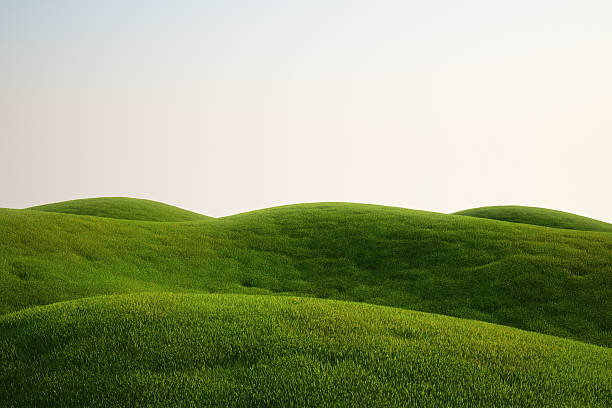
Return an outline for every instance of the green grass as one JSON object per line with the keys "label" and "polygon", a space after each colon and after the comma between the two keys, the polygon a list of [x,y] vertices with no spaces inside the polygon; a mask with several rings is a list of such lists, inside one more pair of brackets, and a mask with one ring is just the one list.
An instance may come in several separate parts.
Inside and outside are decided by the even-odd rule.
{"label": "green grass", "polygon": [[365,302],[480,320],[612,347],[612,234],[547,228],[468,217],[371,205],[332,203],[320,203],[279,207],[222,218],[176,223],[130,221],[28,210],[0,210],[0,314],[39,305],[97,295],[148,291],[241,293],[294,295]]}
{"label": "green grass", "polygon": [[470,209],[454,213],[454,214],[519,223],[528,224],[558,228],[589,231],[595,231],[612,232],[612,224],[574,214],[542,208],[521,206],[493,206]]}
{"label": "green grass", "polygon": [[32,308],[0,317],[0,407],[46,406],[56,407],[157,406],[262,406],[345,406],[362,407],[385,406],[427,407],[453,406],[511,407],[608,407],[612,397],[612,349],[485,323],[364,304],[291,297],[218,295],[133,294],[85,299]]}
{"label": "green grass", "polygon": [[29,208],[33,210],[50,212],[83,215],[89,215],[109,218],[133,220],[167,222],[190,221],[202,219],[209,217],[162,203],[149,200],[120,197],[103,197],[101,198],[95,198],[74,200],[43,205]]}
{"label": "green grass", "polygon": [[500,406],[609,407],[612,394],[612,233],[576,230],[601,228],[549,210],[523,212],[533,225],[364,204],[322,203],[284,206],[215,219],[146,200],[105,198],[52,204],[25,210],[0,209],[0,407],[77,406],[419,406]]}

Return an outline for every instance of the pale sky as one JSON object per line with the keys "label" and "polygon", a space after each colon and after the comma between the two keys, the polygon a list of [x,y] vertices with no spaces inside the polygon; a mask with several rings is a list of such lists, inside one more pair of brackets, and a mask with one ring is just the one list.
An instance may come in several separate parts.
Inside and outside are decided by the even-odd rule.
{"label": "pale sky", "polygon": [[213,216],[296,202],[339,201],[374,203],[442,212],[450,212],[484,205],[513,204],[553,208],[612,222],[612,4],[609,0],[419,1],[169,1],[0,0],[0,207],[17,208],[84,197],[123,196],[152,199]]}

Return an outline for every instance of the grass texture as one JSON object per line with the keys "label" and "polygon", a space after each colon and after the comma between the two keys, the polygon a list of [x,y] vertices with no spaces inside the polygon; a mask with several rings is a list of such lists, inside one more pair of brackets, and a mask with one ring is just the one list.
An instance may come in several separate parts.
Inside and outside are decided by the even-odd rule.
{"label": "grass texture", "polygon": [[52,407],[162,406],[277,407],[336,406],[359,407],[389,406],[416,407],[466,406],[497,407],[607,407],[612,398],[612,350],[592,345],[485,323],[365,304],[303,298],[237,295],[132,294],[90,298],[32,308],[0,317],[0,391],[1,407],[47,406]]}
{"label": "grass texture", "polygon": [[[104,198],[65,202],[21,210],[0,209],[0,407],[198,407],[202,406],[271,407],[335,406],[364,407],[609,407],[612,400],[612,235],[600,223],[569,214],[529,208],[489,212],[487,217],[451,215],[364,204],[320,203],[283,206],[215,219],[151,201],[120,198]],[[505,220],[495,220],[493,214],[505,214]]]}
{"label": "grass texture", "polygon": [[564,212],[542,208],[522,206],[494,206],[490,207],[483,207],[465,210],[454,213],[454,214],[519,223],[551,227],[556,228],[591,231],[595,231],[612,232],[612,224],[586,217]]}
{"label": "grass texture", "polygon": [[176,207],[162,203],[149,200],[121,197],[102,197],[96,198],[74,200],[43,205],[29,208],[34,210],[50,212],[83,215],[88,215],[109,218],[132,220],[166,222],[191,221],[209,217]]}
{"label": "grass texture", "polygon": [[218,293],[279,294],[365,302],[485,321],[612,347],[612,234],[547,228],[469,217],[362,204],[319,203],[278,207],[217,219],[175,223],[130,221],[28,210],[0,210],[0,314],[38,305],[97,295],[151,291]]}

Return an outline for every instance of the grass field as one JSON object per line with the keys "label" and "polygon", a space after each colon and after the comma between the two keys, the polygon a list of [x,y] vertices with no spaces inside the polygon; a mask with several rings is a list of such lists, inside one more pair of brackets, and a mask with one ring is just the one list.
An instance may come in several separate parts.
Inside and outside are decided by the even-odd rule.
{"label": "grass field", "polygon": [[101,217],[130,220],[170,222],[177,221],[190,221],[203,219],[209,217],[162,203],[149,200],[123,197],[101,197],[103,198],[81,199],[49,204],[29,208],[34,210],[50,212],[83,215],[89,215]]}
{"label": "grass field", "polygon": [[578,226],[561,228],[566,219],[543,226],[540,210],[525,209],[522,223],[363,204],[323,203],[283,206],[215,219],[154,202],[121,198],[104,198],[53,204],[24,210],[0,209],[0,406],[105,406],[116,403],[133,406],[254,406],[348,405],[355,406],[605,406],[612,398],[612,233],[602,231],[579,231]]}
{"label": "grass field", "polygon": [[77,407],[90,406],[323,406],[484,406],[524,406],[607,407],[612,395],[612,354],[610,349],[485,323],[364,304],[304,298],[236,295],[133,294],[90,298],[29,309],[0,318],[0,381],[8,386],[0,389],[0,405]]}
{"label": "grass field", "polygon": [[505,221],[551,227],[556,228],[590,231],[595,231],[612,232],[612,224],[606,223],[598,220],[569,213],[542,208],[521,206],[494,206],[490,207],[483,207],[465,210],[453,214]]}

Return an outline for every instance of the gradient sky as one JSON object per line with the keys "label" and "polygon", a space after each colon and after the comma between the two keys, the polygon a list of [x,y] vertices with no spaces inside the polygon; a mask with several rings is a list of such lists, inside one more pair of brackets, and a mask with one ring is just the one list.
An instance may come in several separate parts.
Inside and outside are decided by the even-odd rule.
{"label": "gradient sky", "polygon": [[17,208],[70,199],[100,196],[129,196],[157,200],[213,216],[295,202],[340,201],[375,203],[444,212],[495,204],[533,205],[573,212],[612,222],[612,2],[587,0],[473,1],[169,1],[0,0],[0,206]]}

